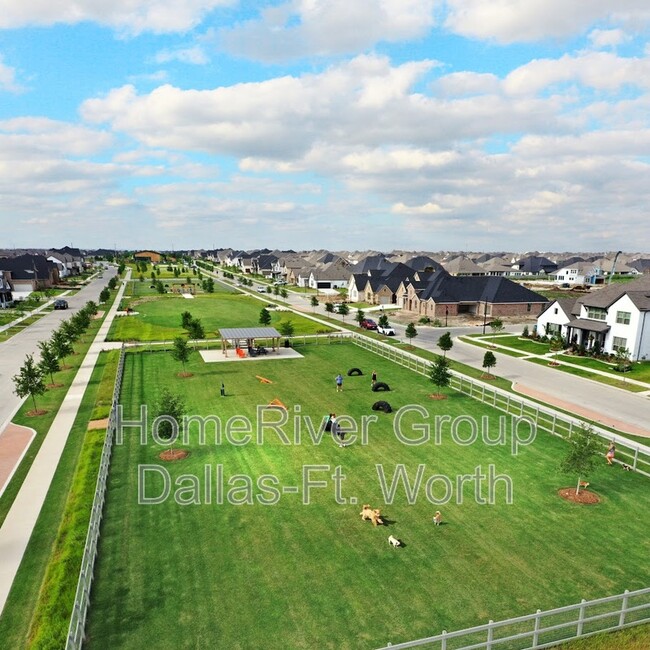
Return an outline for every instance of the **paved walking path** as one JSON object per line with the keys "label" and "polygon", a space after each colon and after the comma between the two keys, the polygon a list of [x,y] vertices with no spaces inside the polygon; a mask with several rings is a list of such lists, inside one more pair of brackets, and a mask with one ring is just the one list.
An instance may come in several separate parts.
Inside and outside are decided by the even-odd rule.
{"label": "paved walking path", "polygon": [[52,424],[9,512],[0,530],[0,614],[3,609],[40,512],[79,409],[84,394],[100,352],[104,349],[104,341],[121,300],[126,284],[122,283],[115,301],[89,349]]}

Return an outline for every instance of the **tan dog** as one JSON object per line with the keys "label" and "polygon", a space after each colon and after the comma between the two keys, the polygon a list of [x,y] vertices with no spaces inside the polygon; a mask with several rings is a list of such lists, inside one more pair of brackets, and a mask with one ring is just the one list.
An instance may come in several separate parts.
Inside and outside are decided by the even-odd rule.
{"label": "tan dog", "polygon": [[440,525],[441,521],[441,512],[437,510],[433,518],[433,523],[436,525]]}
{"label": "tan dog", "polygon": [[362,518],[362,520],[372,520],[373,516],[373,511],[370,505],[369,504],[365,504],[364,503],[362,512],[360,514]]}
{"label": "tan dog", "polygon": [[371,516],[372,522],[374,526],[381,525],[385,524],[384,523],[384,522],[381,518],[381,513],[379,509],[374,509]]}

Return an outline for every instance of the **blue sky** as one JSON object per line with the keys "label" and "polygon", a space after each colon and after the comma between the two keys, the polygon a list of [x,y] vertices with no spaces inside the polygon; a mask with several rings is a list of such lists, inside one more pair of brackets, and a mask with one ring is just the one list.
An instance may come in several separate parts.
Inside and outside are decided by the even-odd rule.
{"label": "blue sky", "polygon": [[80,0],[45,3],[41,0],[0,0],[0,247],[51,246],[154,248],[254,247],[356,249],[563,251],[650,251],[650,9],[646,0],[294,0],[273,2],[225,0]]}

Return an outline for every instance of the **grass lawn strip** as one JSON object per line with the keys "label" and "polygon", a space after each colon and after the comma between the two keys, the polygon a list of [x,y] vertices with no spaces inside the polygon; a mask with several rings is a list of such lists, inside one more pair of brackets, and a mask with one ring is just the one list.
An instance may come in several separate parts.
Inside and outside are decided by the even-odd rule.
{"label": "grass lawn strip", "polygon": [[[321,444],[285,445],[273,434],[261,446],[199,445],[194,431],[188,459],[167,466],[173,481],[183,474],[203,476],[205,465],[222,464],[226,480],[236,474],[277,476],[283,486],[299,484],[303,465],[341,465],[346,478],[342,494],[359,498],[356,505],[335,505],[332,490],[315,490],[310,506],[303,506],[297,495],[285,495],[276,506],[178,505],[172,499],[156,506],[137,506],[137,464],[158,462],[159,445],[139,445],[136,432],[115,448],[88,629],[88,648],[139,648],[156,634],[156,647],[370,648],[481,623],[646,586],[650,577],[644,532],[650,497],[644,477],[602,466],[589,478],[602,500],[600,505],[585,509],[559,500],[555,490],[573,482],[556,471],[567,444],[543,433],[515,457],[506,448],[481,444],[458,446],[445,435],[440,444],[404,445],[393,434],[394,412],[372,425],[369,445],[340,449],[329,440]],[[293,418],[295,403],[316,421],[333,410],[360,418],[376,398],[369,388],[367,375],[374,368],[393,390],[384,395],[395,408],[416,402],[435,414],[487,416],[494,427],[500,414],[465,396],[452,392],[444,402],[431,402],[432,383],[406,369],[352,345],[304,346],[305,359],[246,364],[203,364],[195,355],[188,365],[194,377],[177,379],[177,364],[166,354],[128,354],[122,392],[127,416],[135,417],[139,404],[155,402],[163,385],[185,396],[189,413],[216,413],[222,421],[235,414],[254,416],[255,405],[281,398]],[[430,519],[436,508],[422,496],[411,506],[400,489],[392,505],[384,505],[375,465],[384,465],[389,482],[396,463],[403,463],[412,476],[421,462],[428,472],[453,477],[493,463],[499,473],[511,475],[515,491],[514,505],[478,506],[468,489],[465,504],[442,506],[444,526],[434,527]],[[358,517],[362,502],[380,507],[391,526],[376,528]],[[346,377],[342,394],[335,393],[333,376],[357,366],[367,373],[359,378]],[[404,416],[402,430],[416,436],[412,426],[423,422],[420,416]],[[405,541],[405,549],[390,549],[385,539],[391,533]],[[218,390],[222,379],[232,397],[219,398]],[[273,385],[259,384],[255,373],[273,380]]]}
{"label": "grass lawn strip", "polygon": [[0,637],[3,648],[64,648],[61,635],[66,635],[75,593],[97,475],[97,469],[104,435],[103,431],[86,432],[97,394],[108,384],[113,389],[115,364],[109,362],[120,352],[101,353],[85,394],[80,409],[14,582],[0,620]]}

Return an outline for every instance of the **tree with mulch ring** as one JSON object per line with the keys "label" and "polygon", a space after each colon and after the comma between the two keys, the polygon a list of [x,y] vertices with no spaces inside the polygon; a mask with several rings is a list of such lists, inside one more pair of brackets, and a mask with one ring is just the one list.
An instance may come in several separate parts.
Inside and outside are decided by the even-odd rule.
{"label": "tree with mulch ring", "polygon": [[23,398],[30,396],[33,399],[34,409],[27,412],[27,415],[31,417],[45,414],[48,411],[37,408],[36,396],[44,394],[46,389],[42,369],[34,362],[33,355],[27,355],[25,362],[21,368],[19,374],[14,376],[13,380],[15,387],[14,392],[18,397]]}
{"label": "tree with mulch ring", "polygon": [[489,350],[485,352],[482,367],[486,369],[486,373],[481,375],[481,379],[491,380],[496,378],[490,372],[492,368],[496,365],[497,361],[495,355]]}
{"label": "tree with mulch ring", "polygon": [[154,422],[155,434],[160,441],[167,441],[160,444],[169,444],[170,448],[165,450],[159,454],[159,458],[168,461],[179,460],[188,456],[189,452],[174,448],[173,445],[183,435],[183,419],[186,409],[185,401],[180,395],[173,393],[167,388],[163,388],[155,407],[156,419]]}
{"label": "tree with mulch ring", "polygon": [[172,352],[171,353],[173,359],[182,363],[183,370],[176,375],[185,378],[190,377],[194,374],[185,370],[185,365],[192,351],[188,344],[187,340],[184,338],[179,336],[174,339]]}
{"label": "tree with mulch ring", "polygon": [[184,459],[184,458],[188,457],[190,452],[185,450],[179,449],[169,449],[160,453],[159,456],[160,459],[167,462],[171,462]]}
{"label": "tree with mulch ring", "polygon": [[441,400],[445,399],[448,397],[441,393],[441,389],[449,385],[451,378],[451,374],[449,370],[449,361],[443,356],[437,355],[436,359],[433,363],[429,374],[430,380],[438,387],[438,392],[430,395],[430,399]]}
{"label": "tree with mulch ring", "polygon": [[[579,499],[581,486],[587,487],[584,479],[595,469],[600,450],[600,439],[589,426],[584,425],[572,432],[572,436],[568,439],[569,449],[560,466],[560,470],[566,474],[577,476],[577,483],[574,496],[571,500],[580,503],[586,502]],[[560,496],[567,498],[563,493],[564,489],[559,491]]]}
{"label": "tree with mulch ring", "polygon": [[574,488],[570,487],[571,488],[561,488],[557,493],[562,498],[573,503],[577,503],[583,505],[593,505],[600,502],[600,498],[597,494],[586,489],[582,489],[577,495]]}
{"label": "tree with mulch ring", "polygon": [[405,330],[405,335],[409,340],[409,349],[413,349],[412,340],[413,338],[417,337],[418,333],[416,328],[413,322],[410,322],[407,326]]}

